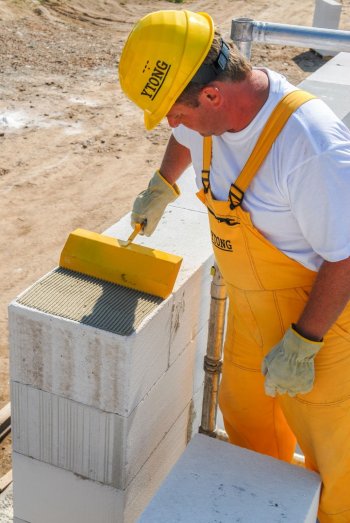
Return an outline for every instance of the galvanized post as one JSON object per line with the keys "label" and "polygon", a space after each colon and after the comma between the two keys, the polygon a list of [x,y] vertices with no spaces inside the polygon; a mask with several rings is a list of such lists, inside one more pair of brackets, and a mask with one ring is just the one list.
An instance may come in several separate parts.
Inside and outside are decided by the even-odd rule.
{"label": "galvanized post", "polygon": [[231,38],[238,49],[249,61],[251,56],[252,36],[253,24],[253,20],[249,18],[238,18],[232,20],[231,25]]}
{"label": "galvanized post", "polygon": [[222,362],[222,355],[226,310],[226,288],[220,272],[216,265],[212,269],[213,278],[211,286],[211,299],[209,325],[208,333],[207,352],[204,361],[205,378],[204,385],[203,401],[201,425],[198,431],[212,437],[222,437],[221,432],[217,430],[216,425],[218,394]]}

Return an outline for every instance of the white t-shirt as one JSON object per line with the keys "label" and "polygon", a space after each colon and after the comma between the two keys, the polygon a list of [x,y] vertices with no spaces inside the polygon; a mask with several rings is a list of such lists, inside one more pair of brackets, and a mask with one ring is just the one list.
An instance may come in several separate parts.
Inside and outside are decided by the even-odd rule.
{"label": "white t-shirt", "polygon": [[[246,192],[241,206],[250,213],[255,227],[280,250],[303,265],[317,271],[323,261],[337,261],[350,257],[350,131],[321,99],[314,99],[302,105],[290,118],[273,145],[271,150]],[[236,179],[247,160],[271,112],[283,95],[295,89],[283,76],[270,70],[264,69],[268,73],[270,84],[269,97],[252,122],[243,131],[213,136],[212,161],[210,175],[211,189],[216,200],[227,200],[230,186]],[[203,139],[200,134],[181,125],[172,131],[175,139],[190,150],[198,188],[202,187],[201,178]]]}

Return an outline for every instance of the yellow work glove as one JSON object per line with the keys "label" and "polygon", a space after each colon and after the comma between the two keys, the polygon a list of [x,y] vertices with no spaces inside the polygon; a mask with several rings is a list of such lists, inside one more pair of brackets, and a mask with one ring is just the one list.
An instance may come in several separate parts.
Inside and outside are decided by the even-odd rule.
{"label": "yellow work glove", "polygon": [[136,223],[142,223],[143,227],[140,233],[149,236],[153,233],[168,204],[174,201],[180,194],[180,190],[176,184],[172,185],[167,182],[165,178],[161,175],[159,171],[156,171],[149,183],[148,188],[140,193],[137,197],[134,203],[131,216],[131,224],[134,228]]}
{"label": "yellow work glove", "polygon": [[277,394],[287,394],[292,397],[298,394],[303,394],[311,391],[314,381],[314,357],[324,344],[323,341],[318,342],[309,340],[300,335],[291,326],[288,330],[281,341],[266,355],[262,363],[262,371],[265,376],[265,383],[264,385],[266,394],[273,397]]}

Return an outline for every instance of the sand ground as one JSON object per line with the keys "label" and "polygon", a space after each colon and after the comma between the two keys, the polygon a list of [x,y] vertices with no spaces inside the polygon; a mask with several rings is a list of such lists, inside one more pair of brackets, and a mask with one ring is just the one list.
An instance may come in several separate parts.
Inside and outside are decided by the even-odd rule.
{"label": "sand ground", "polygon": [[[231,18],[244,16],[263,21],[304,25],[313,25],[314,0],[294,0],[269,2],[265,0],[191,0],[173,3],[165,0],[89,0],[5,0],[0,2],[0,210],[2,245],[0,252],[0,408],[9,401],[7,304],[36,280],[57,265],[61,250],[69,232],[78,227],[101,232],[130,210],[134,198],[145,186],[149,177],[158,166],[169,135],[168,127],[164,122],[154,131],[145,133],[141,112],[125,99],[118,84],[117,65],[123,42],[135,22],[146,13],[158,9],[186,9],[209,12],[225,36],[229,39]],[[256,65],[263,65],[281,72],[296,84],[322,65],[326,60],[305,49],[266,45],[253,47],[252,62]],[[11,441],[9,437],[0,446],[0,476],[11,467]],[[350,29],[350,2],[343,0],[340,28]]]}

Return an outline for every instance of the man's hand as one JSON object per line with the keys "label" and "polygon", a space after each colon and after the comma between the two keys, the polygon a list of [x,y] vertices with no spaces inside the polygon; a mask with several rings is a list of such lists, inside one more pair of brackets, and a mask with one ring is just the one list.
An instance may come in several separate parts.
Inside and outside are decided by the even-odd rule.
{"label": "man's hand", "polygon": [[157,170],[149,182],[148,188],[140,193],[135,200],[131,216],[131,224],[133,228],[137,222],[143,224],[140,234],[144,234],[149,237],[154,231],[168,204],[176,199],[180,194],[180,190],[176,184],[170,185]]}
{"label": "man's hand", "polygon": [[283,394],[287,393],[291,396],[298,394],[304,394],[312,390],[314,379],[314,357],[324,344],[322,341],[318,342],[309,340],[300,335],[291,326],[288,330],[283,338],[265,357],[262,363],[262,371],[265,376],[265,390],[266,394],[273,397],[277,394]]}

